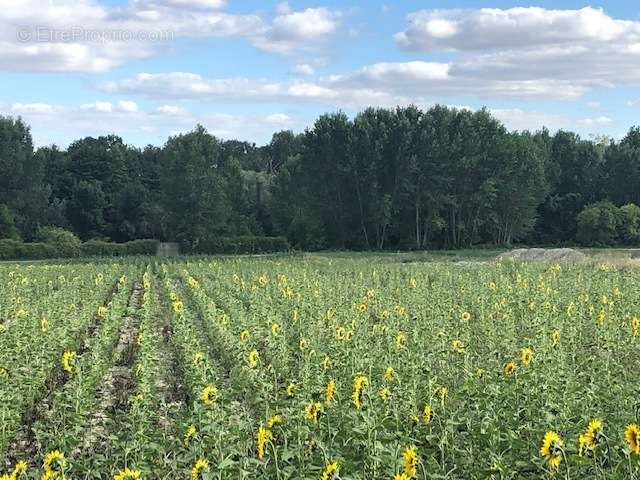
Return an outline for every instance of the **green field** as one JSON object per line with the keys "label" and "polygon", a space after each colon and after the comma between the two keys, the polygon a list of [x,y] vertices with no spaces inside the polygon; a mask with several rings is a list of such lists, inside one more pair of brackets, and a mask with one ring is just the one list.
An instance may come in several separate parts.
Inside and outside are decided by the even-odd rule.
{"label": "green field", "polygon": [[499,252],[489,250],[471,253],[360,254],[324,253],[297,256],[200,258],[160,261],[148,258],[72,263],[0,263],[0,479],[64,479],[380,479],[639,478],[640,439],[637,373],[640,318],[640,271],[632,266],[630,252],[589,252],[591,260],[582,264],[518,264],[489,261]]}

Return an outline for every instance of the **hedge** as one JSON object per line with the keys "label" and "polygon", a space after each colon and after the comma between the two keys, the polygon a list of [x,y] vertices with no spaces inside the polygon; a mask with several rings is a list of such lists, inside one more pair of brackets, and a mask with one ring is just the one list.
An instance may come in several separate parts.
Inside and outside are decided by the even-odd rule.
{"label": "hedge", "polygon": [[286,238],[282,237],[239,236],[235,237],[220,237],[200,242],[194,245],[183,245],[183,250],[197,254],[254,254],[269,253],[286,252],[290,250],[290,246]]}
{"label": "hedge", "polygon": [[6,239],[0,241],[0,260],[29,260],[63,258],[73,258],[79,256],[89,257],[90,256],[115,256],[138,255],[155,255],[157,251],[159,244],[158,240],[139,240],[123,243],[114,243],[95,240],[90,240],[81,244],[78,254],[71,254],[68,248],[64,245],[59,245],[47,243],[25,243],[18,241]]}

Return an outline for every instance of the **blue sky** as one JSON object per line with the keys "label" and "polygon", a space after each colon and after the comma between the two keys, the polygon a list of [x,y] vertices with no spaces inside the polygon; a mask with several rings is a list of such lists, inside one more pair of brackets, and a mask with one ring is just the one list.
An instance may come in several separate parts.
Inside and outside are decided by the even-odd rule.
{"label": "blue sky", "polygon": [[640,10],[630,2],[605,2],[590,5],[574,1],[505,1],[481,2],[292,0],[288,1],[175,0],[0,0],[0,115],[21,116],[29,123],[38,146],[53,143],[63,146],[82,136],[115,133],[134,145],[163,144],[169,135],[190,130],[199,122],[219,137],[266,143],[273,132],[281,129],[304,130],[321,113],[341,109],[352,115],[370,105],[389,107],[414,103],[426,108],[436,103],[474,109],[486,106],[511,129],[571,129],[583,135],[598,134],[620,137],[635,123],[640,105]]}

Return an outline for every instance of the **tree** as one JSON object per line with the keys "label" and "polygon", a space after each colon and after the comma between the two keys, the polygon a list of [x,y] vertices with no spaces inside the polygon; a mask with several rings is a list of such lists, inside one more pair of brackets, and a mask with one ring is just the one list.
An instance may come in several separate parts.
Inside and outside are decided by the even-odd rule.
{"label": "tree", "polygon": [[614,245],[617,240],[618,231],[622,220],[620,210],[612,203],[608,201],[603,201],[586,207],[577,217],[577,239],[585,245],[596,246],[607,246]]}
{"label": "tree", "polygon": [[12,213],[6,205],[0,203],[0,239],[7,239],[20,240],[20,235],[18,229],[16,228],[14,218]]}

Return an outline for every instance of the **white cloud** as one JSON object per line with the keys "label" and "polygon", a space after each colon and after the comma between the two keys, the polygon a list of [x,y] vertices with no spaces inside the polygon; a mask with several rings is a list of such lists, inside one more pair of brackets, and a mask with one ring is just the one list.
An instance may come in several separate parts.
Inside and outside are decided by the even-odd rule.
{"label": "white cloud", "polygon": [[612,118],[605,116],[597,116],[599,117],[581,119],[577,121],[578,124],[588,126],[598,126],[607,125],[613,122]]}
{"label": "white cloud", "polygon": [[265,117],[265,121],[270,124],[280,126],[284,126],[288,125],[292,123],[292,119],[287,114],[281,113],[274,113]]}
{"label": "white cloud", "polygon": [[290,53],[300,50],[313,50],[318,46],[322,46],[338,26],[341,14],[325,8],[310,8],[297,12],[280,5],[279,13],[271,23],[256,14],[231,14],[221,10],[227,3],[223,0],[131,0],[124,6],[110,6],[97,0],[18,0],[2,2],[2,13],[0,17],[0,70],[11,71],[97,72],[109,70],[132,61],[147,58],[166,51],[166,45],[176,39],[200,37],[212,38],[229,37],[242,37],[257,48],[276,53]]}
{"label": "white cloud", "polygon": [[31,104],[14,103],[11,107],[11,112],[20,115],[30,114],[37,115],[48,115],[55,114],[57,110],[55,106],[45,103],[29,103]]}
{"label": "white cloud", "polygon": [[632,85],[640,83],[640,21],[613,19],[602,10],[589,7],[575,10],[554,10],[536,7],[517,7],[508,9],[451,10],[424,10],[408,15],[409,25],[405,31],[396,34],[395,39],[400,46],[410,51],[429,52],[448,51],[454,53],[450,71],[450,76],[472,80],[476,84],[491,82],[519,83],[529,89],[554,91],[557,98],[576,98],[596,87],[608,87],[623,84]]}
{"label": "white cloud", "polygon": [[637,41],[640,30],[640,23],[626,20],[616,20],[606,15],[603,10],[587,7],[577,10],[550,10],[538,7],[516,7],[508,9],[485,8],[477,10],[424,10],[410,14],[408,18],[410,25],[406,30],[395,35],[396,40],[404,48],[421,51],[429,51],[446,49],[455,50],[466,50],[530,48],[535,46],[556,45],[598,42]]}
{"label": "white cloud", "polygon": [[80,107],[81,110],[88,111],[95,111],[97,112],[108,113],[113,111],[113,104],[110,102],[100,101],[96,101],[98,102],[82,104]]}
{"label": "white cloud", "polygon": [[139,146],[143,146],[152,141],[156,144],[163,144],[169,135],[192,130],[197,124],[201,124],[213,134],[226,139],[238,139],[263,143],[269,140],[275,128],[305,127],[297,124],[286,114],[277,112],[269,115],[239,115],[217,112],[192,113],[183,108],[171,105],[163,105],[147,110],[126,108],[119,103],[96,101],[81,105],[57,105],[40,103],[26,104],[0,105],[0,115],[20,115],[31,126],[36,146],[49,145],[54,138],[63,146],[84,136],[99,136],[114,133]]}
{"label": "white cloud", "polygon": [[510,109],[490,109],[490,113],[504,123],[507,128],[514,130],[524,130],[535,131],[539,130],[543,127],[547,127],[549,130],[553,131],[564,128],[570,128],[572,123],[570,119],[562,115],[545,113],[536,111],[527,111],[517,108]]}
{"label": "white cloud", "polygon": [[205,10],[210,9],[220,9],[226,6],[226,0],[135,0],[134,2],[138,8],[160,8],[164,7],[173,8],[201,9]]}
{"label": "white cloud", "polygon": [[301,49],[315,49],[335,33],[340,23],[342,15],[340,11],[333,11],[327,8],[322,7],[318,8],[308,8],[302,11],[295,12],[288,9],[279,8],[280,14],[274,18],[272,25],[264,29],[265,30],[252,41],[257,48],[270,52],[285,54]]}
{"label": "white cloud", "polygon": [[122,101],[118,102],[118,107],[121,111],[128,112],[137,112],[138,110],[138,106],[135,102],[131,101]]}
{"label": "white cloud", "polygon": [[308,76],[312,75],[315,73],[315,69],[309,64],[296,64],[292,69],[292,73],[299,75]]}
{"label": "white cloud", "polygon": [[286,15],[292,13],[292,9],[287,1],[282,1],[277,4],[276,9],[276,13],[279,15]]}
{"label": "white cloud", "polygon": [[174,116],[181,116],[188,115],[188,111],[182,107],[171,105],[161,105],[156,110],[157,112],[162,114]]}

